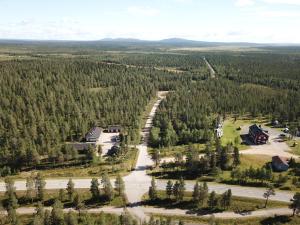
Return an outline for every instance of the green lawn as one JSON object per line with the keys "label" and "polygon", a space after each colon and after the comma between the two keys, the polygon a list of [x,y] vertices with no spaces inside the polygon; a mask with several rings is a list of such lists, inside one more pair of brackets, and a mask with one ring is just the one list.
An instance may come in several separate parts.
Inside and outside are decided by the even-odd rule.
{"label": "green lawn", "polygon": [[[236,145],[240,150],[244,150],[248,148],[248,146],[246,145],[242,145],[242,140],[240,136],[240,130],[239,132],[238,128],[245,125],[248,125],[248,122],[243,120],[241,120],[233,121],[235,120],[231,118],[226,120],[225,121],[223,125],[223,131],[224,133],[222,139],[221,137],[222,145],[227,145],[228,143],[232,143]],[[238,140],[238,145],[237,143]]]}

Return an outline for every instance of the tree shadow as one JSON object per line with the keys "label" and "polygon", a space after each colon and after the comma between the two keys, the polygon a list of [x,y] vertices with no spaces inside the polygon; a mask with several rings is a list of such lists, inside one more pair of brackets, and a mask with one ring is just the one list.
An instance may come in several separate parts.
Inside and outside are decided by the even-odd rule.
{"label": "tree shadow", "polygon": [[291,222],[291,218],[292,217],[288,216],[282,215],[284,216],[277,216],[271,217],[264,219],[259,223],[262,225],[270,225],[285,224],[289,224],[290,220]]}

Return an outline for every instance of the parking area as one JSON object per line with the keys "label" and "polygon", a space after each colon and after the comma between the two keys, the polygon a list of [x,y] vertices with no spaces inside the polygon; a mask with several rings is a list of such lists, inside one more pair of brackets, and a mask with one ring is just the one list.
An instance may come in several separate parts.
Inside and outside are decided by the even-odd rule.
{"label": "parking area", "polygon": [[119,136],[119,133],[103,133],[105,132],[101,133],[100,137],[96,144],[97,145],[101,145],[102,147],[102,155],[106,155],[109,149],[116,144],[118,140],[117,140]]}

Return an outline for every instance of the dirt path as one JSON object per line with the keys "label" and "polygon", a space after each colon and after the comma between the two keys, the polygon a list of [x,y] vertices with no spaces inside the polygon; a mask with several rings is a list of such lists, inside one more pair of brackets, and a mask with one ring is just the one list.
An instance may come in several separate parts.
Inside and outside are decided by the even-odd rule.
{"label": "dirt path", "polygon": [[205,57],[203,59],[207,65],[210,71],[211,77],[211,78],[215,79],[213,78],[216,78],[216,73],[212,66],[211,65],[207,60]]}

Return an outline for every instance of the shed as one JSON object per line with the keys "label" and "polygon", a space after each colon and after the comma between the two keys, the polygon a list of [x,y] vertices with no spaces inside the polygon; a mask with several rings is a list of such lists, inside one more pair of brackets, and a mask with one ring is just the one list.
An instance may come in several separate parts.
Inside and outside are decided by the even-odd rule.
{"label": "shed", "polygon": [[114,133],[121,132],[121,126],[119,125],[109,125],[107,129],[108,132],[110,133]]}
{"label": "shed", "polygon": [[275,171],[280,171],[278,172],[287,171],[289,168],[289,163],[288,165],[289,160],[287,158],[278,156],[273,156],[272,159],[272,166]]}

